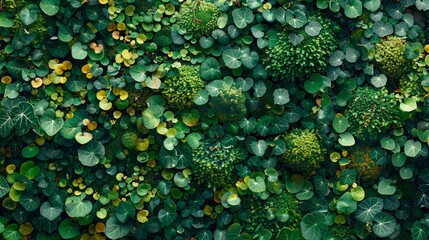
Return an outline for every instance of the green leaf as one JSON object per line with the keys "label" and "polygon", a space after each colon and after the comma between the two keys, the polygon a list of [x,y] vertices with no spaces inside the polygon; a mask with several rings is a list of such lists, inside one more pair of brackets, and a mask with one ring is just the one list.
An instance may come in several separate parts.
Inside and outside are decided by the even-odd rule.
{"label": "green leaf", "polygon": [[381,198],[375,197],[371,197],[364,200],[360,203],[359,204],[358,208],[355,214],[357,220],[358,220],[364,223],[371,222],[372,222],[376,214],[380,213],[382,210],[384,206],[383,201]]}
{"label": "green leaf", "polygon": [[53,136],[62,128],[64,124],[64,120],[60,117],[57,117],[54,109],[50,108],[46,110],[45,110],[43,114],[40,119],[40,125],[45,132],[46,132],[48,136]]}
{"label": "green leaf", "polygon": [[391,184],[394,182],[390,179],[383,179],[379,182],[377,189],[379,194],[384,195],[393,195],[396,191],[396,186]]}
{"label": "green leaf", "polygon": [[361,15],[362,15],[362,2],[359,0],[349,0],[347,4],[345,5],[344,10],[345,15],[349,18],[355,18]]}
{"label": "green leaf", "polygon": [[333,123],[333,127],[337,133],[341,133],[345,132],[350,125],[350,124],[347,118],[343,116],[336,116],[334,119]]}
{"label": "green leaf", "polygon": [[82,121],[76,118],[70,118],[65,121],[63,126],[59,131],[62,137],[63,137],[70,140],[75,138],[76,134],[80,133],[82,130]]}
{"label": "green leaf", "polygon": [[203,105],[207,103],[209,99],[209,97],[208,92],[204,89],[200,89],[202,90],[199,90],[197,95],[194,98],[194,102],[198,105]]}
{"label": "green leaf", "polygon": [[249,186],[250,191],[257,193],[260,193],[265,191],[266,189],[266,187],[264,179],[260,177],[256,177],[256,179],[251,178],[248,183],[248,188]]}
{"label": "green leaf", "polygon": [[342,146],[353,146],[355,144],[355,140],[352,134],[348,132],[345,132],[340,134],[340,139],[339,137],[338,141]]}
{"label": "green leaf", "polygon": [[417,109],[417,103],[415,99],[413,98],[405,98],[400,104],[400,109],[405,112],[411,112]]}
{"label": "green leaf", "polygon": [[304,40],[304,36],[301,34],[292,33],[288,35],[288,38],[291,43],[295,46],[297,46],[299,44]]}
{"label": "green leaf", "polygon": [[286,14],[286,22],[291,26],[294,28],[300,28],[304,26],[307,22],[307,17],[306,17],[304,12],[299,10],[291,11],[293,10],[288,9],[285,14]]}
{"label": "green leaf", "polygon": [[116,210],[116,214],[115,214],[118,220],[122,223],[126,223],[128,219],[128,218],[132,217],[131,218],[135,217],[136,213],[136,209],[135,208],[132,204],[128,202],[120,201],[120,202]]}
{"label": "green leaf", "polygon": [[242,54],[240,49],[226,49],[228,50],[224,50],[222,54],[223,61],[224,61],[226,66],[231,69],[235,69],[240,67],[241,66],[241,62],[240,59]]}
{"label": "green leaf", "polygon": [[17,135],[23,135],[28,132],[28,130],[38,125],[38,119],[36,115],[34,113],[34,109],[32,105],[30,103],[26,102],[20,102],[18,105],[12,108],[11,113],[12,118],[15,124],[15,131]]}
{"label": "green leaf", "polygon": [[148,108],[143,111],[143,123],[146,128],[151,129],[155,129],[160,123],[160,118],[156,117],[150,108]]}
{"label": "green leaf", "polygon": [[59,10],[59,5],[61,1],[59,0],[41,0],[39,5],[42,10],[46,15],[50,16],[54,16]]}
{"label": "green leaf", "polygon": [[390,22],[379,21],[379,22],[374,23],[373,28],[374,33],[376,33],[380,38],[385,37],[389,35],[393,34],[394,30],[392,24],[388,23]]}
{"label": "green leaf", "polygon": [[3,176],[0,176],[0,198],[1,198],[7,194],[9,193],[10,189],[10,188],[7,181],[6,180]]}
{"label": "green leaf", "polygon": [[387,237],[389,236],[395,231],[396,227],[396,220],[393,216],[389,214],[384,212],[379,212],[374,218],[374,222],[375,222],[372,227],[374,234],[379,237]]}
{"label": "green leaf", "polygon": [[202,79],[209,81],[220,79],[222,75],[220,69],[220,65],[218,61],[214,58],[213,57],[209,57],[201,64],[200,71],[200,75]]}
{"label": "green leaf", "polygon": [[381,74],[377,76],[373,76],[371,79],[371,83],[374,87],[379,88],[383,87],[385,86],[387,82],[387,77],[383,74]]}
{"label": "green leaf", "polygon": [[337,203],[337,207],[338,213],[348,215],[354,212],[357,208],[357,203],[352,197],[350,192],[346,192],[338,199]]}
{"label": "green leaf", "polygon": [[66,211],[69,216],[73,218],[86,217],[91,211],[93,207],[92,203],[88,200],[82,200],[85,198],[86,194],[85,195],[84,193],[79,196],[75,196],[69,197],[66,199],[65,204]]}
{"label": "green leaf", "polygon": [[357,171],[354,169],[343,169],[340,174],[339,181],[340,179],[341,183],[351,185],[354,183],[357,176]]}
{"label": "green leaf", "polygon": [[78,224],[74,222],[70,219],[64,219],[60,224],[58,228],[58,231],[62,238],[65,239],[71,239],[76,237],[80,235],[80,231],[79,230],[80,228]]}
{"label": "green leaf", "polygon": [[14,22],[15,23],[13,19],[9,19],[8,17],[9,17],[7,13],[5,12],[1,12],[0,15],[0,27],[6,28],[10,28],[14,26]]}
{"label": "green leaf", "polygon": [[40,151],[38,147],[39,146],[33,145],[32,145],[24,147],[21,151],[21,155],[25,158],[33,158],[38,155]]}
{"label": "green leaf", "polygon": [[282,228],[278,235],[276,239],[283,240],[304,240],[304,239],[301,234],[301,232],[297,229],[293,230],[289,228],[285,227],[286,228]]}
{"label": "green leaf", "polygon": [[200,38],[199,42],[200,46],[204,49],[208,49],[208,48],[212,47],[212,46],[214,43],[214,39],[211,37],[204,37],[204,36]]}
{"label": "green leaf", "polygon": [[323,87],[324,83],[324,79],[325,77],[321,75],[316,73],[311,75],[309,80],[306,80],[304,83],[304,88],[308,93],[313,94],[317,93]]}
{"label": "green leaf", "polygon": [[302,234],[303,237],[308,240],[317,240],[321,239],[324,234],[328,231],[328,221],[326,217],[323,213],[317,212],[313,213],[309,213],[304,216],[300,223],[300,227]]}
{"label": "green leaf", "polygon": [[289,93],[287,89],[282,88],[278,88],[274,90],[273,94],[274,100],[274,104],[281,105],[283,105],[289,102],[290,100]]}
{"label": "green leaf", "polygon": [[387,137],[383,137],[380,142],[382,147],[383,148],[387,150],[394,150],[396,145],[395,146],[395,141],[392,139]]}
{"label": "green leaf", "polygon": [[11,132],[14,127],[14,123],[11,116],[9,111],[4,110],[0,108],[0,137],[7,137]]}
{"label": "green leaf", "polygon": [[429,0],[416,0],[415,4],[417,9],[420,10],[426,11],[429,10]]}
{"label": "green leaf", "polygon": [[200,140],[202,139],[202,135],[201,134],[197,132],[193,132],[186,136],[186,141],[192,149],[194,149],[198,148],[199,145],[200,147]]}
{"label": "green leaf", "polygon": [[168,226],[168,225],[172,224],[177,217],[177,213],[174,209],[174,211],[168,211],[165,209],[161,209],[158,213],[158,217],[162,225],[162,227]]}
{"label": "green leaf", "polygon": [[97,165],[104,156],[105,154],[105,150],[104,146],[100,142],[93,140],[88,143],[88,144],[81,146],[78,150],[78,158],[82,165],[91,167]]}
{"label": "green leaf", "polygon": [[304,187],[305,182],[305,178],[301,175],[299,174],[295,174],[291,176],[290,180],[288,179],[286,179],[286,188],[289,193],[293,193],[294,194],[300,192]]}
{"label": "green leaf", "polygon": [[255,141],[251,143],[251,148],[253,153],[257,156],[262,157],[265,153],[266,149],[268,148],[268,144],[263,140],[259,140],[258,142]]}
{"label": "green leaf", "polygon": [[126,223],[125,224],[120,222],[115,215],[113,215],[107,220],[106,225],[105,233],[108,238],[113,239],[120,239],[124,237],[128,234],[131,229],[131,225]]}
{"label": "green leaf", "polygon": [[34,22],[37,18],[37,12],[33,10],[29,10],[28,8],[24,8],[19,12],[19,16],[22,23],[26,26],[28,26]]}
{"label": "green leaf", "polygon": [[372,12],[374,12],[378,10],[381,4],[381,0],[364,0],[363,6],[368,10]]}
{"label": "green leaf", "polygon": [[416,157],[419,153],[422,147],[422,146],[421,142],[412,140],[408,140],[404,145],[404,152],[406,156],[411,157]]}
{"label": "green leaf", "polygon": [[[38,210],[39,208],[40,202],[40,198],[36,197],[38,196],[33,196],[27,193],[25,193],[20,197],[19,201],[20,203],[24,208],[25,210],[29,212]],[[1,179],[0,181],[1,183]]]}
{"label": "green leaf", "polygon": [[412,239],[415,240],[427,240],[429,237],[429,228],[421,222],[419,221],[417,221],[412,225],[411,230]]}
{"label": "green leaf", "polygon": [[242,29],[244,28],[249,24],[253,22],[254,15],[250,9],[246,7],[241,7],[243,8],[237,8],[232,11],[232,15],[234,24],[239,28]]}
{"label": "green leaf", "polygon": [[318,35],[322,29],[322,25],[318,22],[314,21],[310,21],[306,27],[305,26],[305,31],[309,36],[314,37]]}
{"label": "green leaf", "polygon": [[75,42],[71,48],[72,57],[77,60],[82,60],[86,58],[88,54],[87,49],[87,45],[85,45],[80,42]]}
{"label": "green leaf", "polygon": [[133,79],[137,82],[143,82],[146,78],[146,74],[147,67],[144,65],[135,65],[130,68],[130,74]]}
{"label": "green leaf", "polygon": [[51,221],[55,220],[55,219],[61,215],[62,211],[63,211],[61,207],[56,206],[52,206],[50,202],[45,202],[41,205],[40,210],[40,214],[47,219]]}

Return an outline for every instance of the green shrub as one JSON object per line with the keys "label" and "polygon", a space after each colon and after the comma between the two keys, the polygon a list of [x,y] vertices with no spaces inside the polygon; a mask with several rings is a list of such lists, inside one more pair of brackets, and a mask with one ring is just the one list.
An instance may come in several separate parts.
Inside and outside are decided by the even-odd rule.
{"label": "green shrub", "polygon": [[384,133],[388,130],[390,126],[398,120],[398,115],[399,111],[394,94],[389,94],[386,89],[376,89],[368,87],[361,87],[358,88],[352,101],[348,105],[345,114],[349,121],[350,125],[348,130],[358,138],[363,141],[372,141],[378,138],[379,135]]}
{"label": "green shrub", "polygon": [[27,3],[27,1],[23,0],[4,0],[2,4],[3,8],[3,10],[12,12],[16,13],[20,11]]}
{"label": "green shrub", "polygon": [[178,70],[178,74],[172,77],[167,77],[165,81],[165,86],[162,92],[166,98],[169,105],[174,108],[182,109],[194,105],[194,97],[197,95],[198,91],[204,87],[204,81],[200,77],[200,67],[196,66],[182,65]]}
{"label": "green shrub", "polygon": [[[265,49],[261,59],[266,69],[273,78],[278,78],[290,80],[294,80],[296,78],[305,78],[313,73],[322,72],[327,68],[329,56],[337,49],[338,42],[335,35],[337,31],[337,24],[318,13],[309,17],[309,21],[314,21],[318,22],[323,26],[320,32],[317,36],[313,37],[309,35],[302,29],[297,30],[292,32],[288,31],[279,33],[279,38],[277,42],[273,47],[269,47]],[[304,38],[304,40],[295,46],[292,43],[289,39],[290,33],[301,34]]]}
{"label": "green shrub", "polygon": [[208,187],[214,187],[214,188],[223,186],[232,182],[232,173],[234,168],[234,164],[242,160],[242,156],[237,149],[228,148],[224,148],[218,145],[206,144],[202,144],[191,153],[193,158],[191,166],[193,173],[195,177],[200,184],[204,182],[207,183]]}
{"label": "green shrub", "polygon": [[220,14],[219,8],[212,3],[208,2],[200,1],[192,1],[192,3],[185,3],[181,4],[179,14],[178,23],[181,29],[186,29],[188,33],[192,33],[194,37],[199,38],[208,35],[217,28],[217,21]]}
{"label": "green shrub", "polygon": [[287,167],[295,171],[300,172],[310,172],[314,170],[319,167],[320,163],[324,161],[324,155],[326,151],[322,146],[319,139],[314,131],[310,131],[307,129],[303,130],[299,129],[294,129],[293,131],[287,134],[283,135],[283,139],[286,144],[286,150],[284,155],[283,162]]}
{"label": "green shrub", "polygon": [[411,69],[411,63],[413,62],[405,58],[406,39],[393,36],[388,36],[387,38],[383,38],[376,44],[375,49],[375,59],[379,65],[382,73],[386,75],[388,78],[395,79],[400,79],[403,74],[407,72]]}
{"label": "green shrub", "polygon": [[409,97],[415,97],[419,99],[419,100],[423,100],[423,99],[428,92],[426,92],[421,83],[422,83],[423,79],[424,75],[425,74],[419,75],[415,73],[410,73],[405,76],[402,76],[400,80],[400,86],[401,92],[404,96]]}
{"label": "green shrub", "polygon": [[214,111],[218,119],[222,122],[233,121],[237,121],[246,115],[247,112],[245,104],[245,95],[241,89],[234,86],[229,87],[225,84],[219,95],[210,99],[210,104]]}
{"label": "green shrub", "polygon": [[[285,227],[292,229],[299,229],[299,223],[302,218],[302,214],[299,208],[299,201],[295,197],[295,196],[287,192],[283,192],[279,194],[270,196],[267,200],[253,199],[246,199],[245,207],[249,212],[249,216],[248,221],[243,224],[243,227],[245,231],[253,235],[257,234],[258,230],[264,229],[269,230],[275,237],[281,229]],[[286,220],[282,219],[282,214],[284,217],[284,214],[288,214],[289,218]]]}

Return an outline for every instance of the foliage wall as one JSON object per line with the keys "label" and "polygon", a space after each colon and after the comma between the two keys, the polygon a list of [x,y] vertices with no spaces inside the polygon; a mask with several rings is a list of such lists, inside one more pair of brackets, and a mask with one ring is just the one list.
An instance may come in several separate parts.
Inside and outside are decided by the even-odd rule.
{"label": "foliage wall", "polygon": [[429,147],[429,89],[428,0],[88,0],[2,0],[0,14],[0,202],[0,238],[9,240],[20,239],[282,239],[407,239],[424,240],[429,238]]}

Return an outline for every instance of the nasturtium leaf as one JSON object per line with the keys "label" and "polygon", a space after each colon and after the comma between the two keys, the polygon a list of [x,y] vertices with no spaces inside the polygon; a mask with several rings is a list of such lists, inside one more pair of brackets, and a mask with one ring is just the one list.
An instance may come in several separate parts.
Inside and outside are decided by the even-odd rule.
{"label": "nasturtium leaf", "polygon": [[278,88],[274,90],[273,94],[274,100],[274,104],[283,105],[289,102],[290,101],[289,94],[288,90],[283,88]]}
{"label": "nasturtium leaf", "polygon": [[209,81],[220,79],[222,75],[220,69],[220,65],[218,61],[214,58],[212,57],[207,58],[202,63],[200,69],[200,75],[202,79]]}
{"label": "nasturtium leaf", "polygon": [[304,37],[301,33],[295,34],[297,33],[290,33],[288,36],[288,40],[295,46],[296,46],[301,43],[304,39]]}
{"label": "nasturtium leaf", "polygon": [[265,191],[266,190],[266,186],[265,182],[263,178],[258,176],[256,179],[251,178],[248,183],[248,188],[249,186],[250,191],[257,193],[260,193]]}
{"label": "nasturtium leaf", "polygon": [[54,109],[50,108],[46,110],[45,110],[43,114],[40,119],[40,125],[45,132],[46,132],[48,136],[53,136],[62,128],[64,124],[64,120],[60,117],[57,117]]}
{"label": "nasturtium leaf", "polygon": [[177,172],[175,175],[173,180],[176,185],[177,186],[183,188],[187,187],[189,185],[190,181],[190,179],[189,178],[184,176],[182,172]]}
{"label": "nasturtium leaf", "polygon": [[388,23],[390,22],[379,21],[375,23],[374,22],[373,29],[374,33],[375,33],[380,37],[385,37],[389,35],[393,34],[394,30],[392,24]]}
{"label": "nasturtium leaf", "polygon": [[417,109],[417,104],[415,99],[413,98],[405,98],[400,104],[400,109],[405,112],[411,112]]}
{"label": "nasturtium leaf", "polygon": [[5,137],[9,135],[14,127],[14,123],[11,116],[9,111],[3,110],[1,107],[0,109],[0,137]]}
{"label": "nasturtium leaf", "polygon": [[241,56],[240,60],[243,66],[248,69],[252,69],[258,64],[259,60],[259,54],[254,51],[250,52],[243,52],[241,55]]}
{"label": "nasturtium leaf", "polygon": [[361,15],[362,15],[362,2],[359,0],[349,0],[351,1],[347,1],[347,3],[344,8],[344,12],[347,17],[350,18],[355,18]]}
{"label": "nasturtium leaf", "polygon": [[363,5],[366,9],[372,12],[374,12],[378,10],[381,4],[381,0],[364,0]]}
{"label": "nasturtium leaf", "polygon": [[234,24],[239,28],[242,29],[246,27],[249,24],[253,22],[254,16],[252,12],[249,8],[245,7],[241,7],[243,8],[237,8],[232,11],[232,15]]}
{"label": "nasturtium leaf", "polygon": [[342,133],[346,131],[350,124],[347,118],[343,116],[336,116],[333,121],[333,127],[337,133]]}
{"label": "nasturtium leaf", "polygon": [[38,146],[36,145],[25,146],[21,151],[21,155],[25,158],[33,158],[39,154],[40,150]]}
{"label": "nasturtium leaf", "polygon": [[353,146],[355,144],[355,140],[352,134],[348,132],[344,132],[340,134],[340,139],[339,137],[338,141],[342,146]]}
{"label": "nasturtium leaf", "polygon": [[407,180],[405,179],[409,179],[413,177],[413,169],[409,167],[402,167],[399,172],[402,179]]}
{"label": "nasturtium leaf", "polygon": [[1,12],[0,15],[0,27],[6,28],[10,28],[13,27],[15,22],[14,21],[12,16],[12,19],[7,16],[9,15],[5,12]]}
{"label": "nasturtium leaf", "polygon": [[302,175],[298,174],[293,174],[290,179],[286,179],[286,188],[289,193],[293,193],[294,194],[300,192],[304,187],[305,182],[305,178]]}
{"label": "nasturtium leaf", "polygon": [[86,194],[83,194],[79,196],[72,196],[67,198],[65,202],[66,213],[71,217],[75,218],[84,217],[88,215],[91,211],[93,207],[92,203],[88,200],[84,200]]}
{"label": "nasturtium leaf", "polygon": [[371,83],[374,87],[379,88],[383,87],[385,86],[387,82],[387,77],[383,74],[381,74],[377,76],[373,76],[371,79]]}
{"label": "nasturtium leaf", "polygon": [[90,142],[78,148],[78,158],[82,164],[82,165],[90,167],[97,165],[104,156],[105,154],[105,150],[104,146],[100,142],[93,140],[90,141]]}
{"label": "nasturtium leaf", "polygon": [[304,216],[300,223],[300,229],[303,237],[308,240],[317,240],[321,239],[324,234],[328,231],[328,222],[326,217],[324,213],[316,212],[314,213],[309,213]]}
{"label": "nasturtium leaf", "polygon": [[19,104],[11,109],[11,114],[13,121],[15,124],[15,131],[17,135],[24,135],[30,129],[38,125],[39,120],[35,114],[34,113],[34,109],[32,105],[30,103],[26,102],[20,102]]}
{"label": "nasturtium leaf", "polygon": [[31,10],[27,8],[23,8],[19,13],[19,17],[21,21],[24,25],[28,26],[34,22],[36,20],[37,16],[37,12],[32,9],[33,10]]}
{"label": "nasturtium leaf", "polygon": [[354,212],[357,208],[357,203],[352,197],[350,192],[346,192],[338,199],[337,204],[337,209],[340,214],[344,214],[348,215]]}
{"label": "nasturtium leaf", "polygon": [[223,61],[224,61],[226,66],[231,69],[235,69],[240,67],[241,66],[241,62],[240,59],[242,54],[240,49],[226,49],[228,50],[224,50],[222,54]]}
{"label": "nasturtium leaf", "polygon": [[204,37],[204,36],[200,38],[199,41],[200,46],[204,49],[208,49],[208,48],[212,47],[212,46],[214,43],[214,39],[211,37]]}
{"label": "nasturtium leaf", "polygon": [[120,201],[118,206],[116,210],[116,218],[122,223],[126,223],[129,217],[134,218],[136,213],[136,209],[135,208],[132,204],[128,202]]}
{"label": "nasturtium leaf", "polygon": [[147,67],[143,65],[135,65],[130,68],[130,74],[133,79],[137,82],[142,82],[144,81],[146,77],[146,73]]}
{"label": "nasturtium leaf", "polygon": [[386,149],[387,150],[394,150],[396,145],[395,146],[395,141],[392,139],[387,137],[383,137],[380,141],[382,148]]}
{"label": "nasturtium leaf", "polygon": [[416,42],[412,44],[408,44],[405,49],[405,56],[406,58],[411,60],[416,58],[422,53],[424,49],[421,43],[420,42]]}
{"label": "nasturtium leaf", "polygon": [[59,0],[41,0],[39,5],[42,10],[46,15],[50,16],[54,16],[59,10],[59,5],[61,1]]}
{"label": "nasturtium leaf", "polygon": [[282,228],[277,236],[277,239],[286,240],[304,240],[299,229],[291,230],[290,228],[284,227],[286,228]]}
{"label": "nasturtium leaf", "polygon": [[374,234],[379,237],[387,237],[389,236],[395,231],[396,227],[396,221],[395,217],[389,214],[384,212],[379,212],[381,213],[376,214],[374,218],[374,222],[375,222],[372,227]]}
{"label": "nasturtium leaf", "polygon": [[156,117],[153,112],[150,108],[148,108],[143,111],[143,123],[146,128],[151,129],[155,129],[160,123],[160,118]]}
{"label": "nasturtium leaf", "polygon": [[304,83],[304,88],[308,93],[313,94],[317,93],[323,86],[324,82],[324,78],[322,75],[315,73],[310,76],[310,79],[306,80]]}
{"label": "nasturtium leaf", "polygon": [[364,223],[371,222],[372,222],[376,214],[380,213],[382,210],[384,205],[382,199],[377,197],[371,197],[366,199],[359,203],[358,208],[356,211],[355,216],[356,214],[356,219]]}
{"label": "nasturtium leaf", "polygon": [[255,91],[254,93],[256,97],[260,97],[264,96],[265,92],[266,94],[267,88],[264,82],[262,81],[257,81],[254,85],[253,87]]}
{"label": "nasturtium leaf", "polygon": [[417,222],[414,222],[411,228],[411,232],[412,238],[414,240],[425,240],[429,238],[429,228],[421,222],[419,221],[415,221]]}
{"label": "nasturtium leaf", "polygon": [[305,31],[309,36],[314,37],[318,35],[322,29],[322,25],[318,22],[314,21],[310,21],[305,28]]}
{"label": "nasturtium leaf", "polygon": [[71,48],[72,57],[77,60],[82,60],[86,58],[88,54],[87,49],[87,45],[85,45],[80,42],[75,42]]}
{"label": "nasturtium leaf", "polygon": [[80,226],[75,221],[74,223],[71,219],[65,218],[60,224],[58,228],[58,231],[60,235],[63,239],[71,239],[76,237],[79,236],[80,232]]}
{"label": "nasturtium leaf", "polygon": [[294,28],[300,28],[304,26],[307,22],[307,18],[304,12],[300,10],[296,10],[292,11],[293,10],[288,9],[285,14],[286,16],[286,22],[291,26]]}
{"label": "nasturtium leaf", "polygon": [[420,10],[426,11],[429,10],[429,0],[416,0],[415,3],[417,9]]}
{"label": "nasturtium leaf", "polygon": [[392,161],[392,165],[396,167],[401,167],[405,164],[407,157],[404,152],[397,152],[399,153],[394,153],[391,160]]}
{"label": "nasturtium leaf", "polygon": [[120,239],[124,237],[128,234],[131,229],[131,225],[126,223],[122,223],[117,219],[116,215],[113,215],[107,220],[106,225],[105,233],[108,238],[113,239]]}
{"label": "nasturtium leaf", "polygon": [[340,174],[339,179],[341,182],[341,183],[350,185],[354,183],[357,176],[357,171],[354,169],[343,169]]}
{"label": "nasturtium leaf", "polygon": [[193,132],[186,136],[186,141],[192,149],[197,149],[200,144],[200,140],[202,139],[202,135],[201,134],[197,132]]}
{"label": "nasturtium leaf", "polygon": [[305,181],[304,185],[302,190],[296,194],[296,198],[299,200],[303,201],[311,199],[314,195],[313,187],[311,183],[307,181]]}
{"label": "nasturtium leaf", "polygon": [[199,90],[197,95],[194,98],[194,102],[198,105],[203,105],[207,103],[209,98],[207,91],[203,89],[202,89],[200,90]]}
{"label": "nasturtium leaf", "polygon": [[52,206],[50,202],[45,202],[41,205],[40,210],[40,214],[47,219],[51,221],[55,220],[56,218],[60,216],[63,210],[61,207],[57,206]]}
{"label": "nasturtium leaf", "polygon": [[395,193],[396,191],[396,186],[391,184],[394,182],[393,181],[392,179],[388,179],[387,178],[380,180],[380,181],[377,189],[379,194],[384,195],[391,195]]}
{"label": "nasturtium leaf", "polygon": [[404,152],[406,156],[411,157],[416,157],[419,153],[422,147],[422,146],[421,142],[412,140],[408,140],[404,145]]}
{"label": "nasturtium leaf", "polygon": [[266,149],[268,148],[268,144],[263,140],[259,140],[258,142],[255,141],[251,143],[251,148],[253,152],[256,156],[262,157],[265,153]]}
{"label": "nasturtium leaf", "polygon": [[2,176],[0,176],[0,198],[1,198],[7,194],[9,193],[10,189],[9,185],[6,179]]}
{"label": "nasturtium leaf", "polygon": [[339,66],[343,64],[343,59],[345,58],[345,54],[342,51],[338,50],[337,50],[330,55],[329,60],[330,65],[335,66],[333,67]]}
{"label": "nasturtium leaf", "polygon": [[77,134],[81,132],[82,128],[82,123],[83,122],[76,118],[70,118],[65,121],[63,126],[59,131],[62,137],[63,137],[66,139],[74,139],[76,135]]}
{"label": "nasturtium leaf", "polygon": [[[39,209],[40,202],[40,198],[36,196],[32,196],[29,194],[28,193],[24,193],[20,198],[19,201],[26,211],[30,212]],[[1,197],[1,193],[0,195]]]}

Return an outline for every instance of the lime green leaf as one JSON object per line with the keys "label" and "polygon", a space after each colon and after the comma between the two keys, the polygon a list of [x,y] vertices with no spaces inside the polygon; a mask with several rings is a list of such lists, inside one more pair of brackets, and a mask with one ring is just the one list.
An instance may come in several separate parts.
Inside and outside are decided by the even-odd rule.
{"label": "lime green leaf", "polygon": [[5,12],[1,12],[0,15],[0,27],[6,28],[10,28],[14,26],[14,21],[12,16],[12,19],[7,18],[9,17],[7,13]]}
{"label": "lime green leaf", "polygon": [[402,101],[400,105],[400,109],[405,112],[411,112],[417,109],[417,104],[415,99],[411,98],[406,98]]}
{"label": "lime green leaf", "polygon": [[59,10],[59,8],[60,0],[41,0],[39,5],[42,10],[46,15],[50,16],[54,16]]}
{"label": "lime green leaf", "polygon": [[146,71],[147,67],[143,65],[135,65],[130,68],[130,74],[133,79],[137,82],[143,82],[145,80],[146,76]]}
{"label": "lime green leaf", "polygon": [[348,132],[345,132],[340,134],[340,139],[339,137],[338,141],[342,146],[353,146],[355,144],[355,140],[352,134]]}

